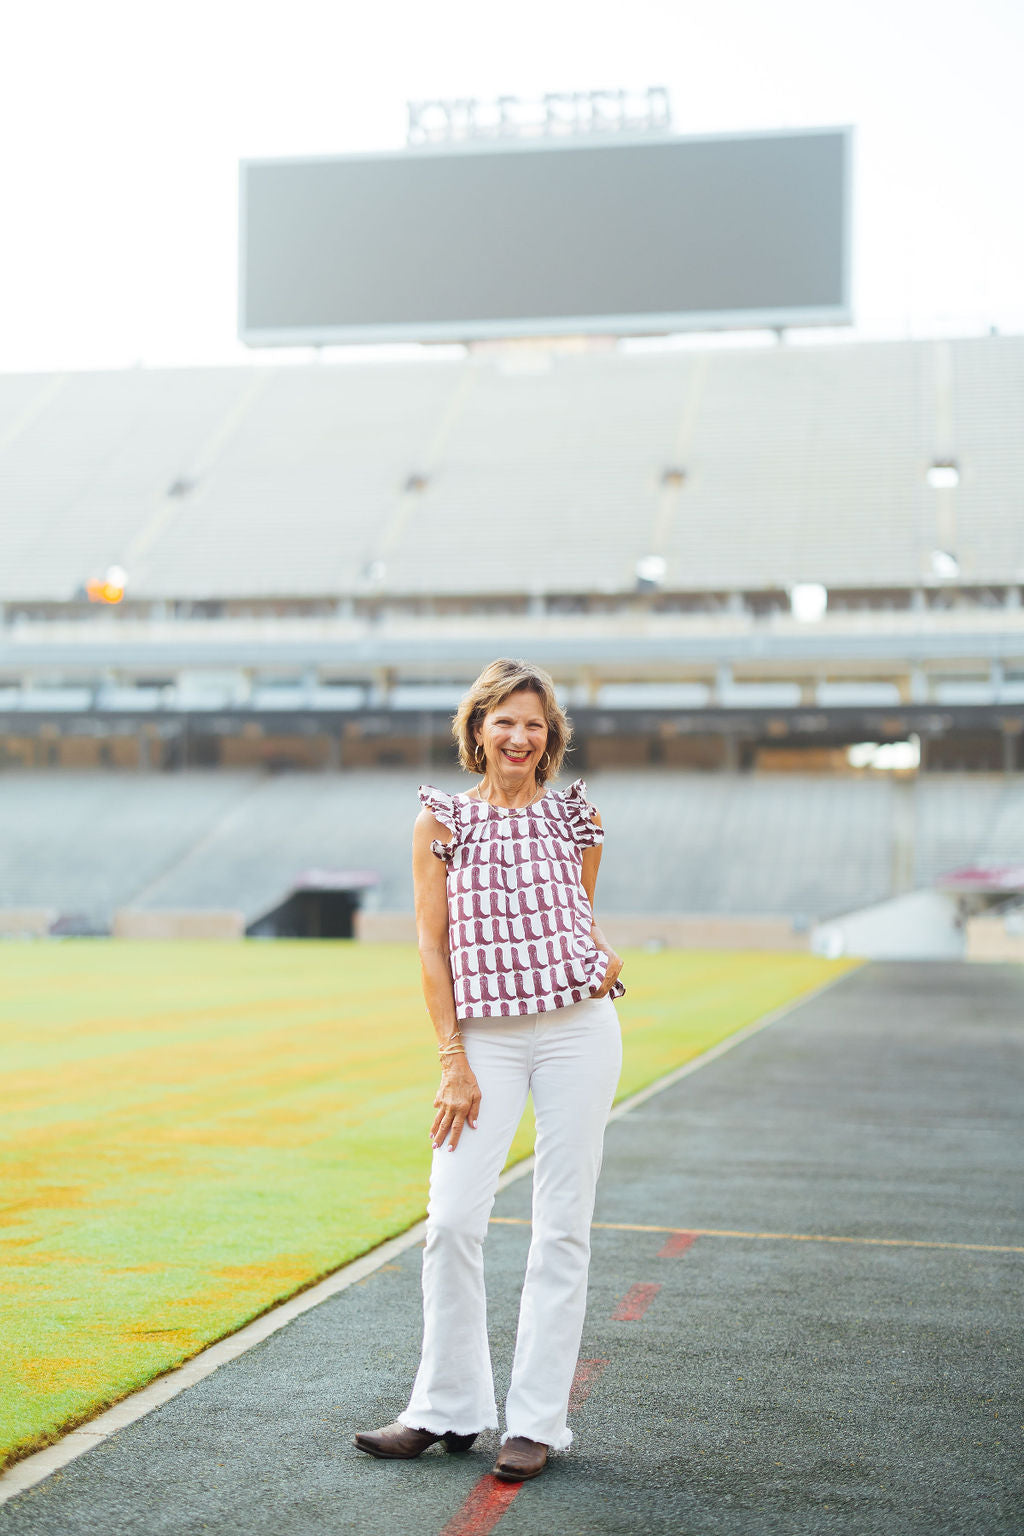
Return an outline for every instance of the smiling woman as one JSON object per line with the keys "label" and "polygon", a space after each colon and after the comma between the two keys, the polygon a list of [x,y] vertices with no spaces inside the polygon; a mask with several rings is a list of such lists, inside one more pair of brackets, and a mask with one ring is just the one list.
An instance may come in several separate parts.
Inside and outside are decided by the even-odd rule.
{"label": "smiling woman", "polygon": [[487,666],[461,702],[452,724],[462,768],[468,772],[486,775],[489,761],[496,770],[522,771],[520,780],[513,778],[502,786],[514,792],[528,781],[539,787],[558,774],[571,738],[571,727],[559,703],[549,674],[524,662],[500,659]]}
{"label": "smiling woman", "polygon": [[542,1472],[550,1449],[565,1450],[573,1439],[565,1419],[584,1321],[591,1223],[605,1127],[622,1065],[621,1033],[612,998],[623,995],[620,960],[595,923],[593,903],[604,830],[581,779],[560,792],[546,787],[562,763],[572,734],[547,672],[520,661],[499,659],[483,670],[452,720],[462,768],[482,775],[472,790],[457,796],[423,785],[412,850],[424,998],[438,1037],[442,1074],[430,1135],[434,1150],[423,1266],[424,1334],[422,1358],[408,1405],[393,1425],[356,1435],[356,1445],[375,1457],[409,1460],[440,1439],[452,1450],[467,1450],[481,1429],[497,1426],[483,1278],[483,1244],[498,1178],[528,1096],[532,1095],[537,1123],[534,1224],[497,1477],[514,1482]]}

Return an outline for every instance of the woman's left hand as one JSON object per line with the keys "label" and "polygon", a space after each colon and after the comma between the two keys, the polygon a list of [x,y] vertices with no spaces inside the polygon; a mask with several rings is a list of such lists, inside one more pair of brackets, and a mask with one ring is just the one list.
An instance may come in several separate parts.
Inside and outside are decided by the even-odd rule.
{"label": "woman's left hand", "polygon": [[597,992],[592,995],[595,997],[602,997],[607,995],[618,978],[623,966],[622,959],[605,941],[601,941],[598,946],[608,957],[608,965],[601,985]]}

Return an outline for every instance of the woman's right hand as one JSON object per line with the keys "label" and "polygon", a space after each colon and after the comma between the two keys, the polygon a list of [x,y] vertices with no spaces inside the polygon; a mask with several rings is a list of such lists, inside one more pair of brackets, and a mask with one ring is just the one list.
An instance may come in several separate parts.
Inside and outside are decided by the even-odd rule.
{"label": "woman's right hand", "polygon": [[433,1105],[437,1111],[430,1134],[434,1149],[441,1148],[450,1137],[449,1151],[454,1151],[465,1123],[475,1130],[481,1099],[479,1085],[465,1057],[460,1054],[444,1062],[440,1086]]}

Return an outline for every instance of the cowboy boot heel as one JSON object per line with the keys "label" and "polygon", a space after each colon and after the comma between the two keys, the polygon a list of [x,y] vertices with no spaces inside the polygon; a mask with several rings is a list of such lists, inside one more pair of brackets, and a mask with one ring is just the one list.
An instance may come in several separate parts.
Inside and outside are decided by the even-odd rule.
{"label": "cowboy boot heel", "polygon": [[459,1435],[453,1432],[448,1432],[443,1436],[447,1449],[451,1452],[464,1452],[469,1450],[477,1437],[477,1433]]}

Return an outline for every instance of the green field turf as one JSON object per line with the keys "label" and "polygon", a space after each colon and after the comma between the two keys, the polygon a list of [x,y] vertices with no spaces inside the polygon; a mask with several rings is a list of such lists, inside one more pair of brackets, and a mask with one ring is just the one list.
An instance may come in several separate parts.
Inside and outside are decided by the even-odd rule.
{"label": "green field turf", "polygon": [[[38,1447],[424,1215],[430,1154],[428,1135],[439,1066],[421,995],[414,947],[288,942],[146,944],[74,939],[57,944],[5,944],[0,952],[0,1060],[3,1083],[1,1336],[6,1357],[0,1376],[0,1464]],[[636,1090],[732,1032],[850,966],[802,954],[662,951],[627,955],[628,997],[619,1004],[626,1051],[619,1097]],[[526,1117],[509,1161],[530,1152],[532,1123]]]}

